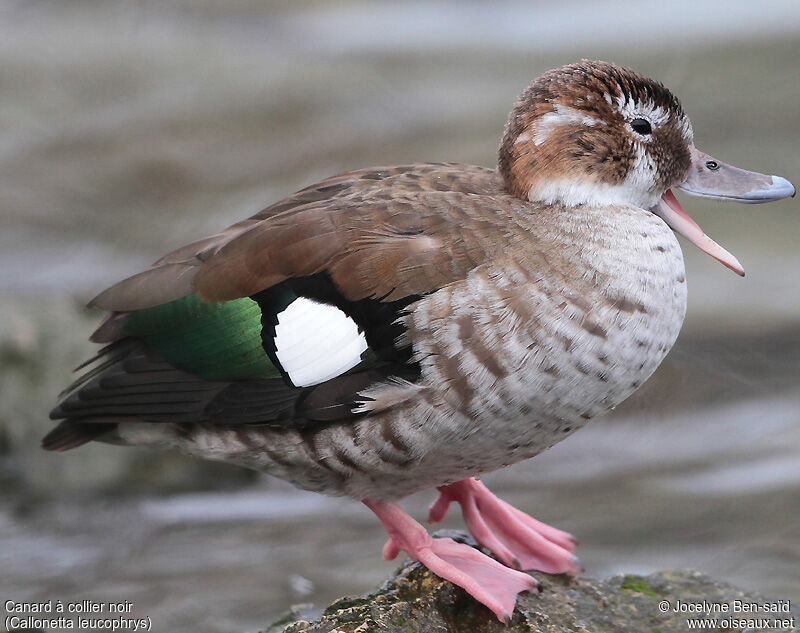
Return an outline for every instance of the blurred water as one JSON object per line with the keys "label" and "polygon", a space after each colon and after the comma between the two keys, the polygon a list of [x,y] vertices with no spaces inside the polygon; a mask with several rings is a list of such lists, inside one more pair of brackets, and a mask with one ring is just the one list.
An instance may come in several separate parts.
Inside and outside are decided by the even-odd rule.
{"label": "blurred water", "polygon": [[[583,57],[611,59],[661,79],[680,96],[694,123],[697,146],[732,163],[799,181],[800,5],[796,2],[605,2],[290,3],[249,0],[70,2],[0,0],[0,483],[0,599],[129,599],[162,630],[254,631],[295,601],[323,604],[342,594],[368,591],[395,566],[378,557],[384,534],[378,522],[359,504],[297,492],[283,483],[244,476],[234,469],[150,453],[94,445],[63,456],[38,450],[48,407],[73,366],[91,350],[85,340],[94,319],[76,307],[105,285],[137,270],[173,247],[206,235],[319,178],[351,168],[423,160],[451,160],[493,165],[498,138],[514,98],[541,71]],[[540,457],[486,478],[491,486],[520,507],[581,537],[581,557],[591,575],[691,566],[778,598],[800,598],[800,252],[800,218],[795,201],[748,208],[689,198],[684,204],[706,231],[740,257],[749,275],[742,281],[694,249],[686,248],[690,305],[682,339],[661,370],[631,401]],[[417,495],[407,505],[421,519],[431,495]],[[446,526],[462,525],[454,514]]]}

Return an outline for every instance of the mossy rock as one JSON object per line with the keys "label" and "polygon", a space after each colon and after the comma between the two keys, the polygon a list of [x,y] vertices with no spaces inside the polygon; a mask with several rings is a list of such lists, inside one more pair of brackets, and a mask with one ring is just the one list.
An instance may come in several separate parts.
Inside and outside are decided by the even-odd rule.
{"label": "mossy rock", "polygon": [[[377,591],[364,596],[340,598],[328,607],[318,619],[310,621],[308,607],[294,617],[284,618],[267,629],[267,633],[408,633],[440,631],[450,633],[610,633],[684,633],[690,629],[686,619],[705,616],[698,614],[672,611],[679,601],[684,604],[727,604],[732,610],[734,601],[763,605],[774,601],[736,588],[693,571],[660,572],[645,576],[625,574],[603,580],[534,574],[543,586],[542,594],[520,594],[510,627],[502,625],[488,609],[479,604],[461,589],[437,577],[419,564],[411,563],[404,566]],[[704,629],[712,631],[742,631],[748,627],[724,626],[723,618],[794,618],[794,625],[800,623],[798,613],[733,613],[709,615],[718,620],[718,626]],[[772,630],[792,630],[789,626],[758,629],[759,633]]]}

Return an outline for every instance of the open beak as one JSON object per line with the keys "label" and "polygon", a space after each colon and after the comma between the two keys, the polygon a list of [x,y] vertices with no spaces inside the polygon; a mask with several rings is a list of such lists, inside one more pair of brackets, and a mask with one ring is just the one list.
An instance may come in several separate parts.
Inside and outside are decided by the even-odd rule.
{"label": "open beak", "polygon": [[[763,203],[795,196],[795,187],[787,180],[778,176],[770,176],[748,171],[723,163],[692,147],[692,166],[687,179],[676,188],[693,196],[746,203]],[[674,230],[688,239],[699,248],[741,276],[745,275],[741,265],[734,256],[706,235],[699,226],[686,212],[670,190],[668,189],[651,211],[659,216]]]}

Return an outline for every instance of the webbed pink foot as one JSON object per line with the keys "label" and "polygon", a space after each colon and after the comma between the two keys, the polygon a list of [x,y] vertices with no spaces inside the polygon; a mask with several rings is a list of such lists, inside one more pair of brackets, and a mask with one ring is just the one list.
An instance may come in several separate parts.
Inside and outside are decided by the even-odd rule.
{"label": "webbed pink foot", "polygon": [[526,574],[509,568],[467,545],[456,542],[450,538],[434,539],[428,534],[427,530],[396,504],[366,499],[362,502],[373,511],[383,523],[391,537],[382,550],[385,559],[394,559],[401,550],[406,552],[410,558],[421,563],[435,574],[463,588],[477,600],[489,608],[503,623],[509,623],[515,606],[517,593],[539,587],[538,582]]}
{"label": "webbed pink foot", "polygon": [[452,484],[439,487],[440,496],[431,506],[429,512],[429,522],[434,523],[441,521],[446,514],[451,501],[456,501],[461,505],[463,517],[471,533],[480,544],[490,550],[505,564],[518,569],[536,570],[551,574],[568,573],[577,574],[584,570],[573,553],[577,544],[576,539],[569,534],[538,521],[495,496],[483,483],[473,477]]}

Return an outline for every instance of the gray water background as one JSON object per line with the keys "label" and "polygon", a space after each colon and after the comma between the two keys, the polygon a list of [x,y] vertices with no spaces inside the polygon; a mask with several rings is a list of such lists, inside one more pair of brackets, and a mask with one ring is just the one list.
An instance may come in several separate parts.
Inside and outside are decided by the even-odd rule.
{"label": "gray water background", "polygon": [[[793,2],[583,2],[309,3],[205,0],[66,2],[0,0],[0,599],[132,600],[135,615],[152,617],[157,631],[255,631],[297,601],[324,605],[339,595],[372,589],[397,565],[379,560],[384,530],[358,503],[314,495],[232,468],[169,455],[95,445],[62,455],[42,453],[37,441],[49,427],[46,413],[73,367],[92,350],[85,340],[98,316],[79,307],[97,291],[182,244],[215,231],[316,180],[350,168],[424,160],[454,160],[492,166],[505,117],[518,93],[543,70],[584,57],[614,60],[658,78],[680,96],[693,121],[697,147],[733,164],[799,180],[800,4]],[[491,487],[520,508],[578,535],[582,560],[591,576],[691,567],[778,598],[800,599],[800,220],[796,200],[765,206],[742,206],[683,198],[684,205],[707,232],[739,257],[749,275],[742,280],[686,244],[690,306],[681,340],[652,380],[615,412],[533,460],[485,477]],[[409,498],[406,506],[421,520],[432,494]],[[462,525],[455,511],[445,526]]]}

